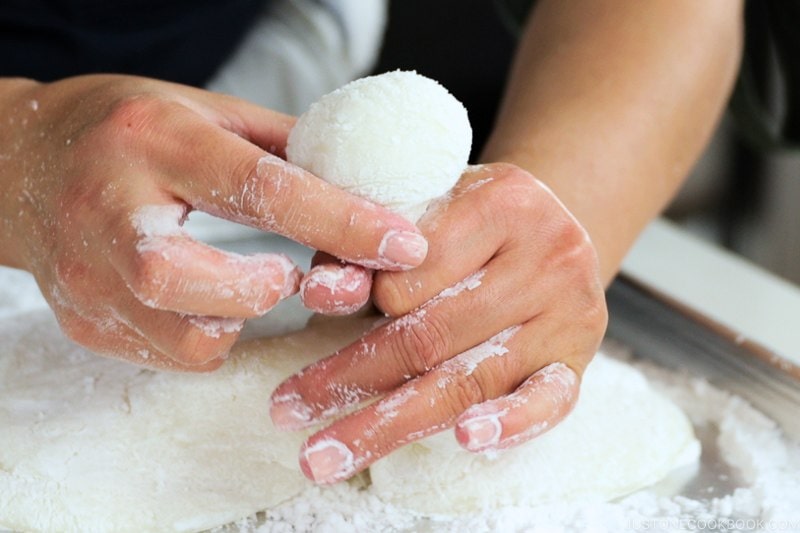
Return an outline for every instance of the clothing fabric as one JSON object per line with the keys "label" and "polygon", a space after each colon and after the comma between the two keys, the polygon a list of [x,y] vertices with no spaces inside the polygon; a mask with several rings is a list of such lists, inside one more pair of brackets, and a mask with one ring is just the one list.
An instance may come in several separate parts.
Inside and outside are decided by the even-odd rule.
{"label": "clothing fabric", "polygon": [[763,149],[785,148],[800,149],[800,29],[800,0],[751,0],[746,5],[745,46],[740,73],[731,103],[731,110],[746,137]]}
{"label": "clothing fabric", "polygon": [[296,115],[305,111],[310,104],[326,93],[370,71],[377,59],[383,37],[387,14],[387,0],[275,0],[268,11],[261,16],[231,58],[205,86],[210,90],[234,95],[268,108]]}
{"label": "clothing fabric", "polygon": [[[243,98],[267,108],[298,115],[320,96],[371,70],[377,58],[386,21],[387,0],[4,0],[0,2],[0,77],[19,76],[48,81],[89,73],[119,73],[139,75],[201,87]],[[256,231],[196,212],[187,226],[191,233],[202,240],[218,242],[243,238]]]}
{"label": "clothing fabric", "polygon": [[196,86],[241,97],[266,107],[297,115],[321,95],[369,71],[377,60],[386,21],[387,0],[184,0],[5,0],[0,3],[0,77],[21,76],[46,82],[87,73],[120,73],[144,76]]}
{"label": "clothing fabric", "polygon": [[198,86],[205,84],[232,53],[269,0],[5,0],[0,3],[0,77],[17,76],[49,81],[80,74],[101,72],[134,74]]}

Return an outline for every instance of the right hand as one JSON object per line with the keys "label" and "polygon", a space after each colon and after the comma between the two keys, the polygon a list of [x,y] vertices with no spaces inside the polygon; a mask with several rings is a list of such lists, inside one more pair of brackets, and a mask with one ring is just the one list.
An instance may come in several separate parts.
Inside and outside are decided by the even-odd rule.
{"label": "right hand", "polygon": [[0,112],[4,125],[0,133],[0,217],[3,221],[1,263],[32,271],[68,337],[97,352],[156,367],[201,371],[218,367],[236,339],[245,319],[262,315],[283,298],[297,291],[301,274],[287,257],[271,254],[240,256],[222,251],[191,239],[181,228],[184,218],[194,209],[285,236],[350,262],[374,268],[394,270],[416,267],[425,258],[427,243],[413,224],[383,208],[343,192],[283,160],[286,140],[294,119],[227,96],[154,80],[123,76],[83,76],[48,84],[20,81],[0,81]]}

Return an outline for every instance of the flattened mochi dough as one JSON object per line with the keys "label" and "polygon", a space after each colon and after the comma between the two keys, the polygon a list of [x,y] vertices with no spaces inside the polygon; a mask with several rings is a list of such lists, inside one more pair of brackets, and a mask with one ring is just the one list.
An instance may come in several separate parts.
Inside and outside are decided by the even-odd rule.
{"label": "flattened mochi dough", "polygon": [[154,372],[125,362],[94,356],[63,337],[50,313],[46,311],[3,322],[0,326],[0,527],[28,531],[88,532],[199,531],[228,523],[285,501],[309,486],[297,465],[298,450],[308,433],[288,433],[273,428],[268,413],[270,392],[286,377],[358,336],[373,320],[329,321],[290,336],[241,343],[220,370],[206,374]]}
{"label": "flattened mochi dough", "polygon": [[653,390],[641,373],[629,366],[599,353],[588,367],[583,380],[579,401],[569,417],[552,430],[525,444],[492,457],[468,452],[459,447],[450,431],[438,434],[403,448],[374,464],[370,470],[373,492],[396,505],[420,512],[449,514],[496,508],[511,505],[529,506],[555,502],[588,500],[605,501],[630,493],[659,481],[676,468],[696,461],[700,452],[700,445],[685,414],[670,400]]}
{"label": "flattened mochi dough", "polygon": [[[273,428],[268,415],[268,398],[277,383],[307,364],[344,346],[373,324],[374,318],[321,320],[294,334],[242,343],[222,368],[208,375],[153,372],[122,362],[94,356],[65,339],[48,311],[4,321],[0,331],[0,528],[41,531],[199,531],[228,523],[284,502],[309,486],[297,467],[297,452],[307,433],[284,433]],[[650,485],[676,467],[698,456],[698,444],[682,411],[650,388],[641,374],[625,365],[599,355],[586,372],[581,399],[572,415],[554,430],[493,460],[459,449],[449,431],[401,449],[371,467],[372,491],[393,504],[427,513],[451,514],[506,505],[539,504],[557,500],[608,499]]]}

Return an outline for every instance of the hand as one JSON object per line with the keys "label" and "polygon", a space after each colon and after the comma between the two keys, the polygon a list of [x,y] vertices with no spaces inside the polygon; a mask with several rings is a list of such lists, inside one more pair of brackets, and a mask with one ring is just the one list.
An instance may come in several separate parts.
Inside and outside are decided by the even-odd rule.
{"label": "hand", "polygon": [[[518,168],[503,163],[470,168],[450,194],[431,208],[418,224],[432,246],[423,265],[407,272],[376,273],[372,292],[376,305],[392,318],[352,344],[281,383],[272,396],[271,415],[276,426],[296,430],[342,414],[344,410],[372,396],[385,395],[380,400],[343,417],[310,437],[302,449],[300,462],[305,475],[319,483],[331,483],[349,477],[400,446],[454,425],[457,441],[471,452],[506,448],[533,438],[556,425],[570,412],[578,396],[580,376],[594,354],[605,330],[607,314],[596,254],[586,232],[546,186]],[[328,261],[324,268],[333,273],[339,267]],[[348,293],[363,293],[363,287]]]}
{"label": "hand", "polygon": [[274,231],[347,260],[380,268],[399,269],[417,266],[426,254],[426,243],[414,225],[380,207],[341,191],[282,160],[286,139],[294,119],[227,96],[142,78],[115,76],[84,76],[49,84],[13,83],[0,101],[3,120],[9,124],[0,135],[2,154],[0,210],[4,229],[0,262],[32,271],[68,337],[96,351],[151,366],[190,370],[210,370],[220,365],[247,318],[262,315],[283,298],[296,292],[301,274],[286,256],[268,254],[241,256],[222,251],[191,239],[180,226],[193,208],[267,231]]}

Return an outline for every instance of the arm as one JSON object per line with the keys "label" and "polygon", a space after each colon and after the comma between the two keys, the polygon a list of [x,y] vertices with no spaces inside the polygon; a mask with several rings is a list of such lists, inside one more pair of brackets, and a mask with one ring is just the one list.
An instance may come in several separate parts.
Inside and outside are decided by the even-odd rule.
{"label": "arm", "polygon": [[486,161],[504,161],[519,165],[549,185],[590,233],[599,255],[602,279],[608,284],[613,278],[625,253],[648,221],[659,213],[688,174],[714,130],[735,81],[742,45],[742,2],[737,0],[620,2],[615,0],[584,2],[569,0],[540,0],[530,18],[514,64],[497,124],[481,158]]}

